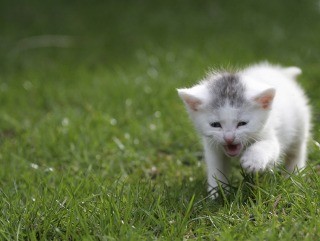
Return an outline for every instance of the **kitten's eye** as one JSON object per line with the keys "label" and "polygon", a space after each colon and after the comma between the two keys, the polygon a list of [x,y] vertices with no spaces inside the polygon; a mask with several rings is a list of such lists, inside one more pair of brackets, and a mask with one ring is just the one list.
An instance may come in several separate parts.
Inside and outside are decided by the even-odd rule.
{"label": "kitten's eye", "polygon": [[218,122],[213,122],[209,124],[211,125],[210,126],[214,127],[215,128],[221,128],[222,127],[220,123]]}
{"label": "kitten's eye", "polygon": [[237,127],[243,126],[248,124],[247,123],[247,122],[242,121],[238,123]]}

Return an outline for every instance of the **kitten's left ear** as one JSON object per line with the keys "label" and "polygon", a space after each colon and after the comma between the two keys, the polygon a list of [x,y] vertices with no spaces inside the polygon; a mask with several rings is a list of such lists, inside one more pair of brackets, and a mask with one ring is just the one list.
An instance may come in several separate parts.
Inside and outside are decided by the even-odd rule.
{"label": "kitten's left ear", "polygon": [[272,103],[275,95],[276,91],[274,88],[270,88],[266,90],[254,97],[253,100],[262,108],[266,110],[271,108]]}
{"label": "kitten's left ear", "polygon": [[187,89],[188,88],[184,89],[177,89],[178,93],[180,97],[186,105],[187,107],[193,111],[198,111],[200,107],[203,103],[203,101],[194,93],[193,88]]}

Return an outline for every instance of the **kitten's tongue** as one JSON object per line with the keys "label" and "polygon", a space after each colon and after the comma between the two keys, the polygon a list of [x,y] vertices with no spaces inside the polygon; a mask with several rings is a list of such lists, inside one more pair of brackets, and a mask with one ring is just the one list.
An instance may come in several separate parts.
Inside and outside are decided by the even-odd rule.
{"label": "kitten's tongue", "polygon": [[234,157],[232,156],[237,156],[241,151],[242,147],[241,144],[237,144],[233,145],[234,144],[228,144],[230,145],[225,145],[224,147],[226,152],[228,155]]}

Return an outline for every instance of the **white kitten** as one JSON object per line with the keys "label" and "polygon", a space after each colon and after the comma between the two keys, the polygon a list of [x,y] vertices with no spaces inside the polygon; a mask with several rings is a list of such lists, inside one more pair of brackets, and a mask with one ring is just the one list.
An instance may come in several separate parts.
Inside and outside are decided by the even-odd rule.
{"label": "white kitten", "polygon": [[218,186],[217,179],[226,184],[229,167],[229,158],[234,157],[239,157],[241,165],[247,172],[255,172],[264,171],[273,167],[279,163],[282,157],[285,161],[285,167],[289,172],[305,167],[306,161],[306,149],[310,128],[310,111],[307,100],[303,91],[295,81],[295,77],[301,73],[300,69],[296,67],[283,68],[279,66],[274,66],[267,63],[252,66],[236,73],[220,72],[213,72],[198,84],[190,88],[178,89],[178,93],[186,105],[189,114],[197,130],[203,139],[208,176],[209,191]]}

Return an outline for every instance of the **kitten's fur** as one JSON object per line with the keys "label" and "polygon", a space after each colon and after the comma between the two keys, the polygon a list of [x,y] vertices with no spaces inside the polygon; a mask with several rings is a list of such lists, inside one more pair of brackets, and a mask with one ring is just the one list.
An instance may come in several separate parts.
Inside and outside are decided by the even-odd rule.
{"label": "kitten's fur", "polygon": [[229,158],[234,157],[239,157],[241,165],[247,172],[259,172],[272,168],[279,163],[282,157],[285,161],[285,167],[289,172],[304,168],[306,163],[306,149],[310,128],[310,111],[307,100],[303,91],[295,81],[295,77],[301,73],[300,69],[296,67],[283,68],[279,66],[274,66],[267,63],[262,63],[234,73],[222,72],[212,72],[198,84],[190,88],[178,89],[178,94],[184,102],[191,118],[197,130],[203,139],[208,177],[209,191],[218,186],[217,179],[225,184],[229,168]]}

